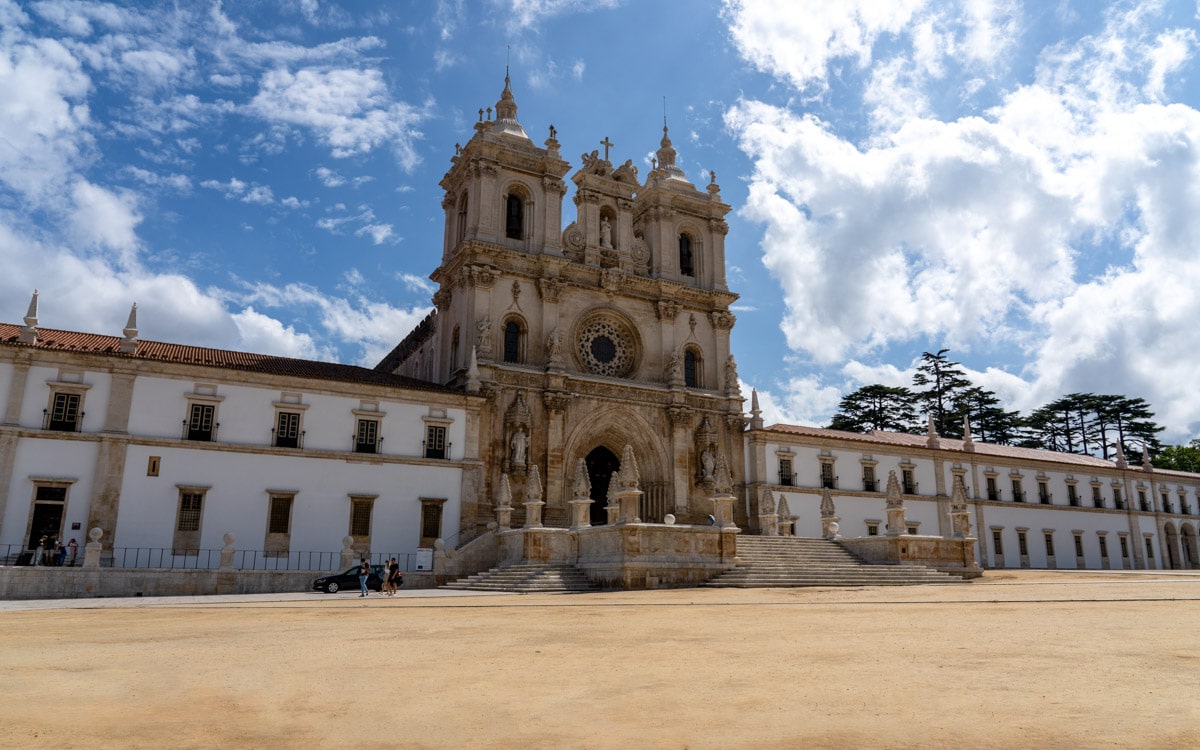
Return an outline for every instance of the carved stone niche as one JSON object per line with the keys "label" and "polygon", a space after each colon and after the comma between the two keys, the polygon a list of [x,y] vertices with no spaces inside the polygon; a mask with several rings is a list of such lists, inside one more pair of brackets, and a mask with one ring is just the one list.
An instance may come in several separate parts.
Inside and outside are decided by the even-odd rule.
{"label": "carved stone niche", "polygon": [[513,475],[525,475],[530,462],[529,455],[531,447],[532,427],[531,413],[524,399],[523,392],[518,391],[505,416],[503,472]]}
{"label": "carved stone niche", "polygon": [[697,469],[696,478],[696,484],[707,487],[712,486],[715,479],[715,475],[717,452],[717,434],[706,414],[695,432],[695,457]]}

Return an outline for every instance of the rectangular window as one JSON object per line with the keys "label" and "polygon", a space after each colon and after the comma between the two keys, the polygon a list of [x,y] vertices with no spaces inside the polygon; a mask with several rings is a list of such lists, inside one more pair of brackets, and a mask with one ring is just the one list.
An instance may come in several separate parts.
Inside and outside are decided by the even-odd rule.
{"label": "rectangular window", "polygon": [[1048,488],[1048,483],[1040,481],[1038,483],[1038,490],[1039,502],[1042,504],[1050,504],[1052,498]]}
{"label": "rectangular window", "polygon": [[795,478],[793,470],[793,463],[791,458],[779,458],[779,484],[785,486],[794,486]]}
{"label": "rectangular window", "polygon": [[1014,502],[1024,502],[1025,500],[1024,494],[1022,488],[1022,483],[1020,479],[1012,479],[1011,482]]}
{"label": "rectangular window", "polygon": [[1018,535],[1019,555],[1024,556],[1028,555],[1026,531],[1019,531]]}
{"label": "rectangular window", "polygon": [[1152,537],[1146,537],[1145,542],[1147,557],[1149,559],[1154,559],[1154,553],[1152,541]]}
{"label": "rectangular window", "polygon": [[440,499],[421,498],[421,535],[420,542],[421,546],[431,546],[435,540],[441,537],[442,515],[442,507],[445,501]]}
{"label": "rectangular window", "polygon": [[1054,549],[1053,534],[1047,531],[1044,535],[1046,551],[1046,555],[1049,557],[1054,557],[1055,555]]}
{"label": "rectangular window", "polygon": [[60,393],[55,393],[51,408],[48,413],[45,428],[49,430],[72,432],[78,431],[79,426],[81,395],[76,393]]}
{"label": "rectangular window", "polygon": [[992,531],[994,552],[997,555],[1003,555],[1002,535],[1000,530],[997,529]]}
{"label": "rectangular window", "polygon": [[300,412],[284,412],[278,412],[275,434],[275,447],[300,448]]}
{"label": "rectangular window", "polygon": [[426,431],[425,448],[424,454],[426,458],[431,458],[442,459],[447,457],[446,452],[446,427],[439,425],[427,425]]}
{"label": "rectangular window", "polygon": [[1173,511],[1171,504],[1169,500],[1169,495],[1165,492],[1161,492],[1161,499],[1163,512],[1168,513],[1172,513]]}
{"label": "rectangular window", "polygon": [[871,523],[867,525],[868,536],[878,536],[878,524]]}
{"label": "rectangular window", "polygon": [[1100,508],[1104,507],[1103,499],[1101,495],[1101,490],[1099,486],[1092,486],[1092,499],[1095,507]]}
{"label": "rectangular window", "polygon": [[215,439],[215,406],[210,404],[191,404],[189,418],[186,424],[186,430],[185,439],[192,441],[211,441]]}
{"label": "rectangular window", "polygon": [[197,489],[180,489],[179,496],[177,518],[175,530],[173,537],[173,555],[195,555],[199,549],[202,517],[205,492]]}
{"label": "rectangular window", "polygon": [[290,522],[294,498],[294,494],[272,493],[269,498],[267,533],[264,542],[264,557],[288,557],[290,550]]}
{"label": "rectangular window", "polygon": [[376,419],[358,419],[357,422],[354,451],[357,453],[378,453],[379,443],[378,431],[379,423]]}
{"label": "rectangular window", "polygon": [[902,469],[902,489],[904,494],[917,494],[917,486],[914,477],[914,473],[912,469]]}
{"label": "rectangular window", "polygon": [[1074,539],[1075,553],[1078,558],[1084,558],[1083,542],[1081,534],[1075,534]]}
{"label": "rectangular window", "polygon": [[996,478],[989,476],[986,480],[987,497],[989,501],[1000,501],[1000,494],[997,485]]}
{"label": "rectangular window", "polygon": [[147,472],[147,476],[154,477],[159,476],[161,464],[161,456],[148,456]]}
{"label": "rectangular window", "polygon": [[290,519],[293,500],[293,496],[287,495],[272,495],[270,499],[270,508],[268,528],[268,534],[290,534]]}
{"label": "rectangular window", "polygon": [[835,477],[833,472],[834,468],[833,463],[828,461],[822,461],[820,465],[821,485],[824,488],[835,488]]}
{"label": "rectangular window", "polygon": [[1070,483],[1067,487],[1069,505],[1074,506],[1079,506],[1079,500],[1076,485]]}
{"label": "rectangular window", "polygon": [[352,508],[349,533],[358,540],[369,537],[371,530],[371,516],[373,500],[365,498],[357,498],[352,500]]}
{"label": "rectangular window", "polygon": [[1122,558],[1127,559],[1129,555],[1127,538],[1122,535],[1119,539],[1119,545]]}
{"label": "rectangular window", "polygon": [[863,467],[863,479],[864,491],[871,492],[877,491],[877,485],[875,471],[875,466],[868,465]]}
{"label": "rectangular window", "polygon": [[1102,558],[1108,558],[1107,544],[1107,540],[1105,536],[1102,535],[1098,537],[1099,543],[1100,554]]}
{"label": "rectangular window", "polygon": [[[1113,487],[1112,491],[1114,502],[1114,506],[1119,509],[1123,508],[1123,503],[1121,491],[1120,487]],[[1102,502],[1098,507],[1104,507]]]}

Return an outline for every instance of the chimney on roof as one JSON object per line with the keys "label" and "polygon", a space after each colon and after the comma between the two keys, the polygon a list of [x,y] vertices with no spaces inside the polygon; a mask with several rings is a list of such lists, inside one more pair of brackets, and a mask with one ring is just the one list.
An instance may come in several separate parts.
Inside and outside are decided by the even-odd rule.
{"label": "chimney on roof", "polygon": [[138,343],[137,314],[137,304],[133,303],[123,332],[124,336],[120,344],[120,351],[128,354],[132,354],[136,351]]}
{"label": "chimney on roof", "polygon": [[940,448],[940,442],[938,434],[935,429],[934,420],[931,413],[928,418],[927,431],[927,447],[934,449]]}
{"label": "chimney on roof", "polygon": [[21,343],[33,344],[37,342],[38,336],[37,328],[38,324],[38,290],[34,289],[32,296],[27,312],[23,320],[25,324],[21,329],[17,340]]}
{"label": "chimney on roof", "polygon": [[963,417],[963,450],[970,452],[974,452],[975,448],[972,437],[968,415]]}
{"label": "chimney on roof", "polygon": [[752,388],[752,403],[750,429],[763,429],[764,425],[761,412],[759,405],[757,390]]}

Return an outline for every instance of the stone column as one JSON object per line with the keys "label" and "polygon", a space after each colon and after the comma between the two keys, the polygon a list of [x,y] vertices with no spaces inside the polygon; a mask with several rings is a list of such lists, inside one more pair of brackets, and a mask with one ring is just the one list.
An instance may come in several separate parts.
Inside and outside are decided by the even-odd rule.
{"label": "stone column", "polygon": [[570,397],[566,391],[560,392],[543,392],[543,402],[548,414],[546,488],[544,493],[548,503],[553,507],[564,507],[565,492],[563,486],[566,469],[563,463],[564,427],[564,413]]}
{"label": "stone column", "polygon": [[103,530],[97,527],[91,528],[88,534],[90,541],[85,544],[84,558],[83,563],[83,568],[99,568],[103,546],[100,541],[103,536]]}
{"label": "stone column", "polygon": [[686,516],[689,506],[691,479],[688,465],[689,461],[691,441],[689,433],[693,415],[691,408],[674,405],[668,408],[668,416],[671,424],[672,436],[672,477],[675,513]]}
{"label": "stone column", "polygon": [[542,489],[538,467],[535,462],[530,467],[529,475],[526,487],[526,500],[523,504],[526,512],[525,528],[542,528],[541,515],[542,508],[545,504],[542,500]]}
{"label": "stone column", "polygon": [[591,488],[586,466],[586,459],[580,458],[577,463],[573,485],[574,497],[570,502],[571,508],[571,530],[577,530],[590,527],[590,507],[593,502],[590,496]]}
{"label": "stone column", "polygon": [[234,571],[234,558],[236,551],[233,545],[236,539],[235,533],[226,533],[223,537],[224,545],[220,552],[219,571]]}

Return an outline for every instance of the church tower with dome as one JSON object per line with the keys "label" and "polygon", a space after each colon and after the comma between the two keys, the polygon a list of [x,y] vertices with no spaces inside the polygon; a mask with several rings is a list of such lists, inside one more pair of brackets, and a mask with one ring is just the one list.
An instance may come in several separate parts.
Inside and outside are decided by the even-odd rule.
{"label": "church tower with dome", "polygon": [[[562,206],[570,164],[561,156],[554,126],[539,147],[518,119],[508,76],[495,108],[481,109],[471,139],[456,147],[443,181],[445,224],[441,264],[430,276],[437,285],[435,311],[376,368],[482,393],[488,398],[477,425],[482,465],[463,499],[462,540],[472,537],[489,523],[501,476],[507,474],[514,498],[524,498],[535,482],[543,492],[545,525],[565,526],[578,462],[585,462],[591,486],[593,524],[604,524],[607,484],[625,445],[632,445],[641,476],[643,521],[661,521],[670,513],[683,522],[703,522],[711,509],[715,458],[725,456],[738,489],[744,480],[743,402],[730,346],[733,295],[726,285],[724,250],[727,206],[712,172],[704,189],[698,189],[677,164],[666,123],[652,167],[642,182],[631,159],[615,165],[608,137],[583,156],[573,175],[575,218],[563,229]],[[747,519],[739,507],[739,526]]]}

